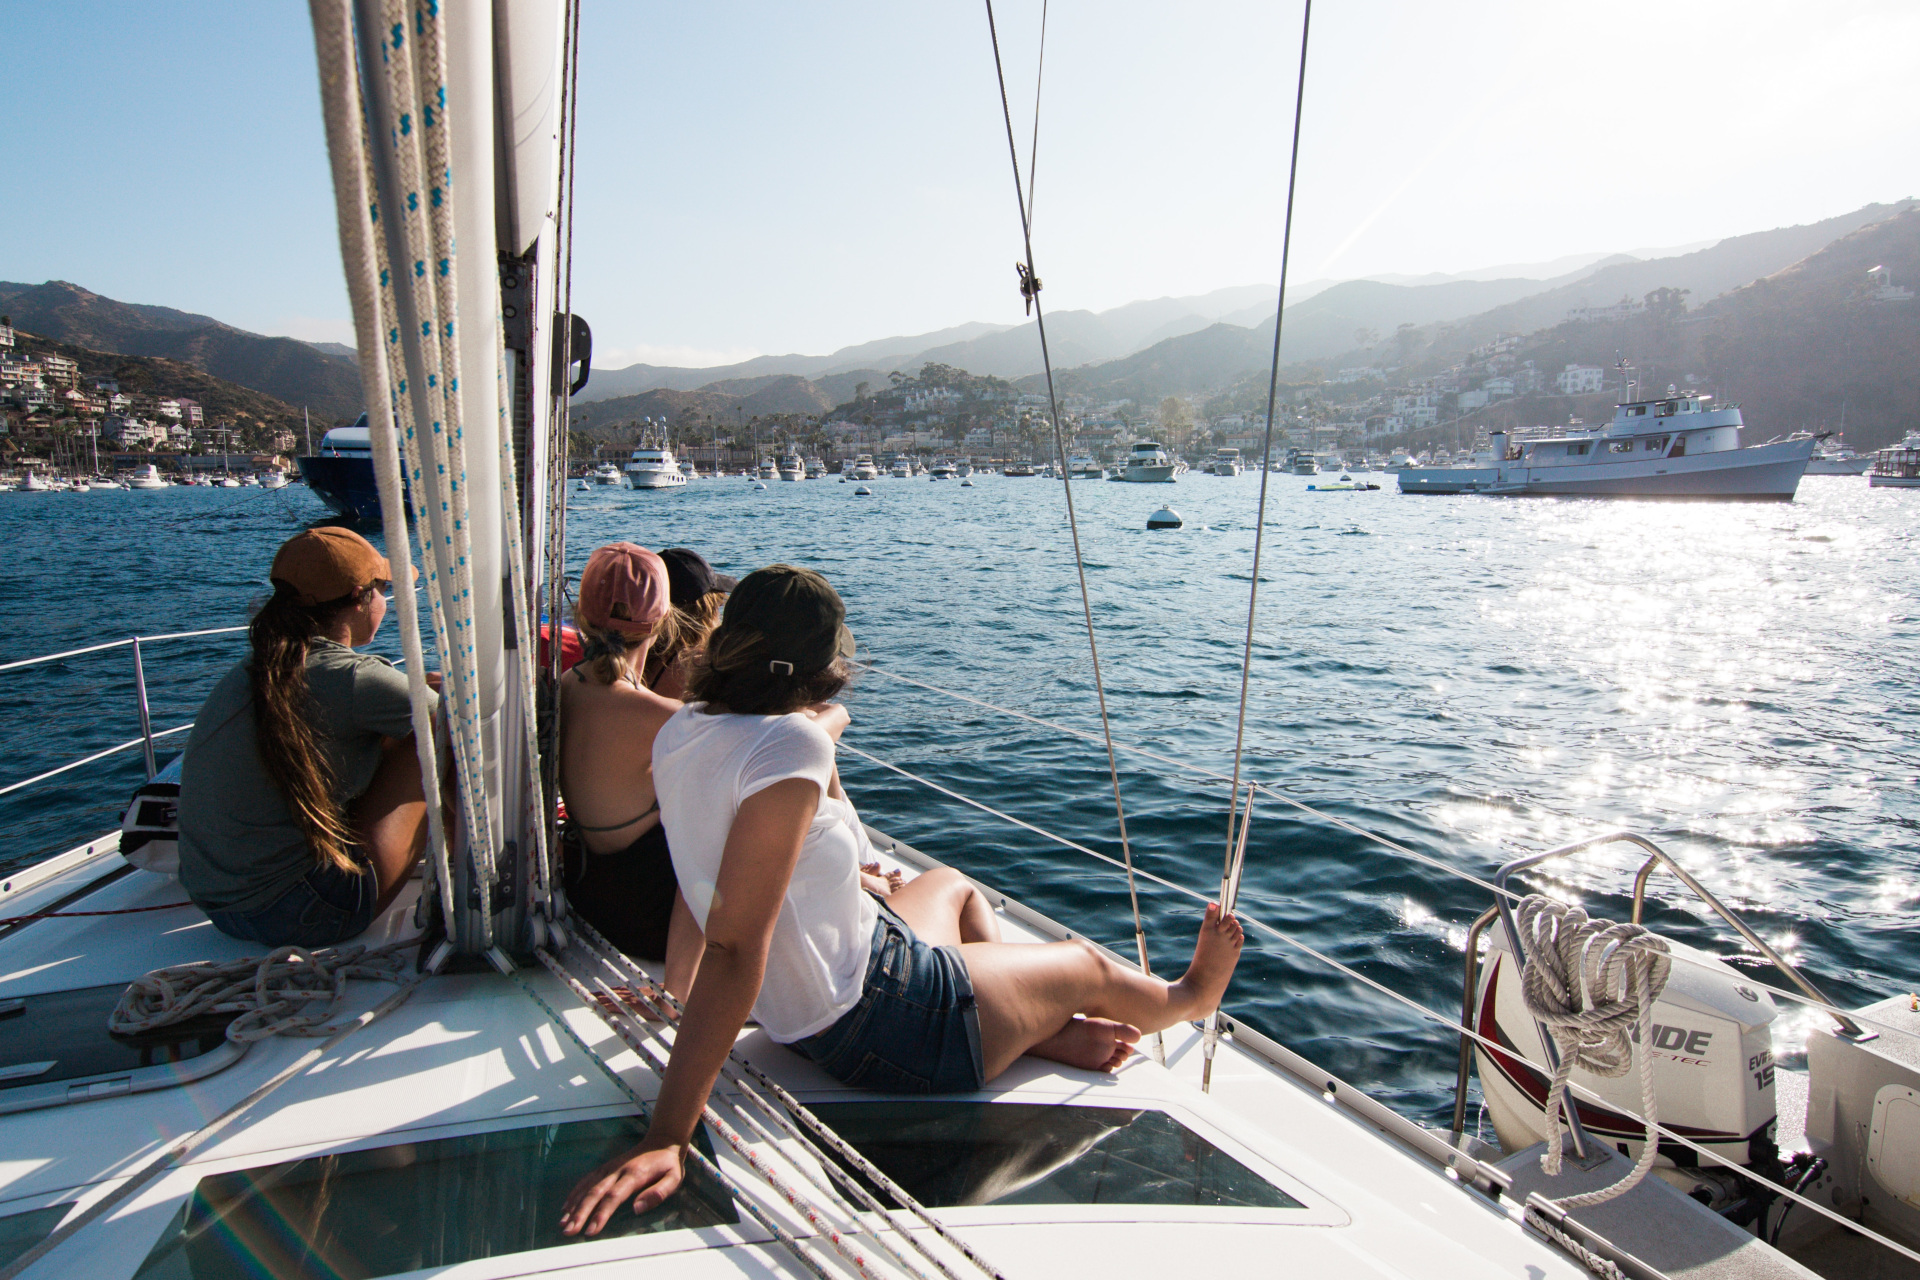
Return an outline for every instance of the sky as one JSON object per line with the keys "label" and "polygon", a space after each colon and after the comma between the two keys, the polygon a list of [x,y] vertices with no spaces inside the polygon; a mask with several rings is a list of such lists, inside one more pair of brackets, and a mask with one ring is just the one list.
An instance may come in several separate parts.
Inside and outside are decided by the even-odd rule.
{"label": "sky", "polygon": [[[1678,245],[1809,221],[1919,193],[1920,5],[1908,0],[1625,0],[1615,3],[1433,5],[1422,0],[1321,0],[1313,16],[1289,275],[1295,280],[1444,272],[1652,245]],[[810,352],[975,320],[1018,323],[1019,223],[984,3],[677,4],[584,0],[574,301],[595,328],[596,364],[716,364],[767,353]],[[201,312],[254,331],[350,342],[305,5],[0,0],[7,113],[0,146],[0,280],[66,279],[111,297]],[[1049,0],[1035,208],[1035,254],[1050,310],[1091,309],[1279,279],[1301,11],[1293,0]],[[1041,0],[995,2],[1022,168],[1032,143]]]}

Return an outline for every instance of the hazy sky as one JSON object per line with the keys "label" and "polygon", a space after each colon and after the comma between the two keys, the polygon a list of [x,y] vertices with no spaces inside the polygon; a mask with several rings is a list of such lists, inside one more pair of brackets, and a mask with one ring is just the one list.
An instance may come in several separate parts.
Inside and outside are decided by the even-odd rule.
{"label": "hazy sky", "polygon": [[[1315,11],[1292,267],[1295,279],[1460,270],[1582,252],[1677,244],[1808,221],[1918,192],[1920,7],[1911,0],[1670,0],[1577,4],[1324,0]],[[1018,322],[1018,225],[982,4],[663,4],[584,0],[576,308],[595,325],[597,363],[714,363],[763,352],[810,352],[972,320]],[[196,310],[257,331],[350,341],[304,4],[0,2],[7,117],[0,134],[0,279],[65,278],[116,298]],[[1291,2],[1051,0],[1040,145],[1035,249],[1051,309],[1100,309],[1139,299],[1277,279],[1300,10]],[[1031,137],[1039,0],[996,4],[1023,160]]]}

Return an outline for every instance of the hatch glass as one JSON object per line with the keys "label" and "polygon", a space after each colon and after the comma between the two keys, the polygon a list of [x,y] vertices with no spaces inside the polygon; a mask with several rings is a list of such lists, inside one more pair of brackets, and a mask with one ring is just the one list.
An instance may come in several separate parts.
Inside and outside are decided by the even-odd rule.
{"label": "hatch glass", "polygon": [[127,986],[123,982],[99,986],[35,994],[0,1001],[0,1090],[138,1070],[200,1057],[225,1043],[225,1029],[235,1014],[217,1014],[185,1021],[143,1035],[117,1036],[107,1030],[109,1017]]}
{"label": "hatch glass", "polygon": [[1136,1205],[1289,1209],[1305,1206],[1163,1111],[1092,1106],[938,1101],[879,1101],[817,1104],[815,1113],[919,1202],[929,1207],[997,1205]]}
{"label": "hatch glass", "polygon": [[0,1267],[8,1266],[51,1235],[61,1221],[73,1208],[72,1203],[64,1203],[0,1218]]}
{"label": "hatch glass", "polygon": [[[561,1235],[558,1223],[563,1200],[578,1178],[637,1141],[635,1120],[616,1117],[432,1140],[316,1157],[202,1178],[135,1275],[159,1280],[259,1280],[263,1277],[382,1276],[583,1241]],[[598,1239],[738,1222],[736,1211],[724,1190],[694,1167],[675,1197],[645,1215],[618,1211]],[[711,1156],[711,1145],[703,1128],[696,1143]]]}

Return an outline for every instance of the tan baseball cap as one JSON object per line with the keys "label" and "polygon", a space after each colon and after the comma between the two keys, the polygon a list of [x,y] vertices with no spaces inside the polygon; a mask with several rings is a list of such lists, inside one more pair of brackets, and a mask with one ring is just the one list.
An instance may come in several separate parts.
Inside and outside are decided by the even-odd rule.
{"label": "tan baseball cap", "polygon": [[269,572],[272,582],[294,590],[298,605],[312,606],[342,599],[375,582],[391,582],[392,573],[389,561],[358,533],[340,526],[325,526],[300,532],[278,549]]}

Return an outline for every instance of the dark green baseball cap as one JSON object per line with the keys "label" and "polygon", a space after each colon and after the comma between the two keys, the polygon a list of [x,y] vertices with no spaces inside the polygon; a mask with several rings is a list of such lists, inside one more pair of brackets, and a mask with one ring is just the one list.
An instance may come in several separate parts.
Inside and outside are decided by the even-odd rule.
{"label": "dark green baseball cap", "polygon": [[833,587],[816,571],[778,563],[746,575],[729,594],[722,616],[723,628],[748,627],[766,638],[769,661],[777,672],[790,665],[792,674],[809,675],[826,667],[837,657],[852,657],[855,643],[845,624],[845,605]]}

